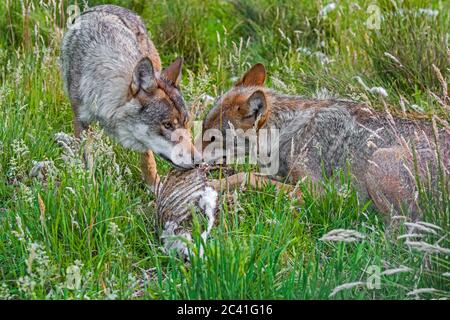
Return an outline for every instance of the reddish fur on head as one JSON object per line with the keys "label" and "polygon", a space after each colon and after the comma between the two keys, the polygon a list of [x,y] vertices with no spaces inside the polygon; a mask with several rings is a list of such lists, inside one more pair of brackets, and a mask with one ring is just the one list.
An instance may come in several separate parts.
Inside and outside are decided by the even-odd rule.
{"label": "reddish fur on head", "polygon": [[[264,85],[266,77],[266,71],[263,64],[257,63],[238,80],[231,89],[222,96],[211,110],[205,120],[203,126],[203,131],[210,129],[215,129],[224,130],[228,128],[230,122],[235,129],[239,129],[246,130],[254,128],[259,129],[266,123],[269,113],[269,108]],[[208,145],[208,142],[203,142],[203,149]]]}
{"label": "reddish fur on head", "polygon": [[235,87],[240,86],[248,87],[253,86],[263,86],[265,81],[266,75],[266,71],[264,65],[260,63],[253,65],[253,67],[243,75],[243,77],[234,84]]}

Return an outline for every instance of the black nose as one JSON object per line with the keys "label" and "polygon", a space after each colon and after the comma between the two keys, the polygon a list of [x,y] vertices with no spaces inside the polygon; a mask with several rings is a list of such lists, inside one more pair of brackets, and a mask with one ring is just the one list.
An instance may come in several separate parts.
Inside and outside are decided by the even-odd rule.
{"label": "black nose", "polygon": [[204,163],[203,159],[201,158],[194,157],[196,156],[194,154],[191,158],[192,162],[194,167],[198,167],[200,164]]}

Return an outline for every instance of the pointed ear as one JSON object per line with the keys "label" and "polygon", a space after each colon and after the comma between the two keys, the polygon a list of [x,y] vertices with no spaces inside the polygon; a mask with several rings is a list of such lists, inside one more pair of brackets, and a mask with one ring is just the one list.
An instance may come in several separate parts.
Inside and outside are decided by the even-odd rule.
{"label": "pointed ear", "polygon": [[155,78],[154,69],[152,63],[148,57],[143,57],[138,63],[134,69],[132,78],[131,89],[132,95],[136,95],[140,89],[142,89],[147,92],[156,87],[156,82]]}
{"label": "pointed ear", "polygon": [[264,84],[266,77],[266,71],[264,65],[260,63],[259,63],[257,64],[256,64],[248,71],[244,75],[241,79],[236,82],[234,86],[261,86]]}
{"label": "pointed ear", "polygon": [[247,101],[249,108],[249,115],[253,115],[256,119],[261,116],[265,114],[267,109],[267,104],[266,97],[263,91],[259,90],[257,90],[249,97]]}
{"label": "pointed ear", "polygon": [[183,63],[183,59],[182,57],[178,57],[174,62],[165,69],[162,72],[163,76],[167,79],[172,82],[173,82],[177,87],[181,81],[181,72]]}

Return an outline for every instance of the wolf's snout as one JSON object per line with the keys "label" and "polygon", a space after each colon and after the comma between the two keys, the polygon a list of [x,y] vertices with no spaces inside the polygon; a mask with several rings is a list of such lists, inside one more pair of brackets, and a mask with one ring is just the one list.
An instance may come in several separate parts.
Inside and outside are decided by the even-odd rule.
{"label": "wolf's snout", "polygon": [[173,149],[171,151],[169,156],[165,155],[160,155],[165,159],[172,163],[173,166],[178,169],[191,169],[193,168],[202,162],[202,158],[201,154],[195,147],[188,139],[183,139],[182,141],[174,145]]}

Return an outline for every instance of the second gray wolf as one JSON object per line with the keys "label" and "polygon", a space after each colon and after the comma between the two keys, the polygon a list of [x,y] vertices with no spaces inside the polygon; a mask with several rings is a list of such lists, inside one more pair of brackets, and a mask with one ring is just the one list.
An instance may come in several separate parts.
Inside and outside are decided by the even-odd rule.
{"label": "second gray wolf", "polygon": [[[350,171],[361,200],[370,199],[379,210],[386,213],[404,208],[415,216],[418,211],[418,191],[416,187],[417,178],[431,182],[431,185],[443,184],[443,188],[449,188],[448,176],[450,171],[450,133],[446,128],[438,129],[428,121],[394,116],[386,111],[377,111],[364,104],[341,99],[309,99],[302,97],[282,94],[265,87],[266,71],[262,64],[256,64],[236,82],[232,88],[219,97],[203,123],[203,133],[209,129],[218,129],[224,137],[226,130],[232,128],[246,130],[254,128],[258,131],[262,129],[274,128],[279,130],[278,156],[280,165],[277,175],[287,179],[294,183],[305,178],[318,182],[323,181],[324,176],[330,178],[340,169]],[[203,141],[203,148],[209,145],[213,141]]]}

